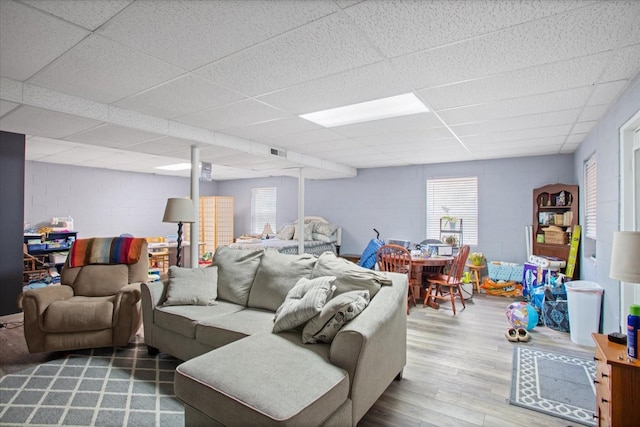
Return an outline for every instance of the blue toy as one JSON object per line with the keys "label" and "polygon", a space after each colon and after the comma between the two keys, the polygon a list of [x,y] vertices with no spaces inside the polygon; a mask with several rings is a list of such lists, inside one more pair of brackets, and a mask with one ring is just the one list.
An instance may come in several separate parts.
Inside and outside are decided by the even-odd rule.
{"label": "blue toy", "polygon": [[527,330],[532,330],[537,325],[539,317],[537,312],[533,306],[526,302],[514,302],[507,307],[506,314],[507,319],[514,328],[524,328]]}

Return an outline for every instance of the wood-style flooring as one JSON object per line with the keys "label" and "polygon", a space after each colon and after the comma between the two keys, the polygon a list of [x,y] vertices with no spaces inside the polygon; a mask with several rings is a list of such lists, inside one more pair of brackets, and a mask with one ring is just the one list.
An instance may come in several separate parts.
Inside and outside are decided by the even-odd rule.
{"label": "wood-style flooring", "polygon": [[[394,381],[360,422],[360,427],[381,426],[509,426],[568,426],[567,421],[510,405],[506,401],[510,394],[513,345],[528,345],[558,351],[578,351],[592,353],[592,348],[579,346],[571,342],[569,334],[555,331],[545,327],[536,327],[531,333],[532,339],[529,343],[515,344],[506,340],[504,333],[509,326],[504,311],[513,299],[476,295],[472,300],[468,300],[466,309],[462,311],[459,301],[457,315],[453,316],[449,303],[441,304],[440,310],[412,306],[408,321],[408,336],[407,363],[402,381]],[[0,329],[0,374],[4,375],[58,357],[56,353],[28,355],[21,325],[17,326],[21,320],[20,314],[0,318],[9,324],[9,328]]]}

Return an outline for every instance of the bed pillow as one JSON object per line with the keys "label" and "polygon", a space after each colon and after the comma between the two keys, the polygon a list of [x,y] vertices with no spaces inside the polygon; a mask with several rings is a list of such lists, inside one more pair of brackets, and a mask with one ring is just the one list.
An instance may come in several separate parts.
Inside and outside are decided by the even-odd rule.
{"label": "bed pillow", "polygon": [[328,299],[330,299],[335,289],[333,283],[336,278],[332,276],[326,276],[313,279],[300,278],[296,284],[288,293],[285,300],[275,313],[275,321],[273,329],[275,333],[293,329],[301,326],[321,312]]}
{"label": "bed pillow", "polygon": [[[304,241],[311,241],[312,239],[312,235],[314,227],[314,223],[305,223],[304,226]],[[297,225],[295,227],[293,238],[294,240],[298,240],[298,236],[299,232]]]}
{"label": "bed pillow", "polygon": [[292,224],[287,224],[282,227],[282,228],[276,235],[277,238],[283,240],[290,240],[293,238],[295,231],[295,226]]}
{"label": "bed pillow", "polygon": [[216,304],[217,291],[218,271],[217,267],[197,268],[183,268],[175,266],[170,266],[168,273],[169,281],[166,296],[166,300],[162,306],[187,305],[199,305],[203,306]]}
{"label": "bed pillow", "polygon": [[312,240],[317,241],[321,241],[327,243],[333,243],[337,241],[337,237],[335,235],[331,236],[329,236],[322,234],[316,233],[312,233]]}
{"label": "bed pillow", "polygon": [[331,236],[334,234],[338,227],[335,225],[331,223],[315,222],[314,224],[314,228],[313,232],[319,234],[321,234],[327,236]]}
{"label": "bed pillow", "polygon": [[302,340],[305,344],[321,342],[330,344],[340,329],[358,315],[366,308],[370,300],[369,293],[366,289],[361,291],[350,291],[331,299],[322,309],[319,315],[308,321],[303,330]]}

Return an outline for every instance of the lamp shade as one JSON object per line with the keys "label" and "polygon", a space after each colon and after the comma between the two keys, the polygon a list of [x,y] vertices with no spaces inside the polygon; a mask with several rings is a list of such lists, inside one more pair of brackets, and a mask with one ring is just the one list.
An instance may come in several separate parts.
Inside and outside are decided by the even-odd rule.
{"label": "lamp shade", "polygon": [[273,231],[269,223],[266,223],[263,230],[262,234],[265,235],[273,234]]}
{"label": "lamp shade", "polygon": [[612,254],[610,268],[610,278],[631,283],[640,283],[640,231],[615,231],[613,237]]}
{"label": "lamp shade", "polygon": [[174,223],[191,223],[195,222],[194,206],[191,199],[179,198],[168,198],[163,218],[163,222]]}

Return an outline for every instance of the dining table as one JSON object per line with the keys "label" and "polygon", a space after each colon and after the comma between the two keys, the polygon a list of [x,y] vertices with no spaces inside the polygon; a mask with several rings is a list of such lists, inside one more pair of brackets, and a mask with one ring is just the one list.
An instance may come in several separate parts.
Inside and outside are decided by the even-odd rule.
{"label": "dining table", "polygon": [[[452,263],[455,257],[451,256],[434,256],[412,255],[411,261],[412,267],[411,277],[414,279],[414,295],[419,295],[420,299],[424,299],[426,295],[426,283],[423,283],[424,278],[432,274],[434,275],[442,272],[444,268]],[[437,303],[429,300],[425,304],[436,308]]]}

